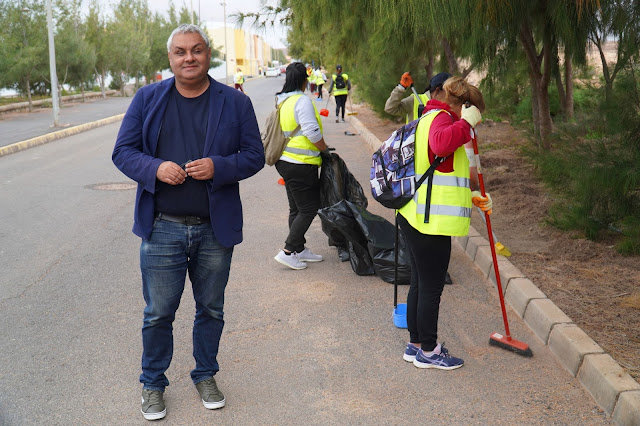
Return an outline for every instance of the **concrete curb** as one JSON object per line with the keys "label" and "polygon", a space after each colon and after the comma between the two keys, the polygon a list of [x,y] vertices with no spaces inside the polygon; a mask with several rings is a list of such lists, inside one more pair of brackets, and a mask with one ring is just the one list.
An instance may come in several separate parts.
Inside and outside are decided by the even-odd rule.
{"label": "concrete curb", "polygon": [[[0,114],[10,112],[25,110],[27,110],[29,106],[29,102],[20,102],[0,106]],[[75,95],[70,95],[62,96],[61,99],[62,103],[75,100],[83,100],[82,94],[77,94]],[[52,100],[51,98],[46,98],[48,99],[43,99],[32,101],[32,107],[41,107],[42,105],[46,105],[51,104]],[[84,97],[89,99],[93,98],[102,97],[102,92],[87,92]],[[110,96],[114,95],[119,92],[115,90],[107,90],[105,93],[106,96]]]}
{"label": "concrete curb", "polygon": [[[612,358],[549,299],[506,258],[498,254],[498,264],[505,300],[530,328],[549,348],[561,364],[572,376],[577,378],[585,389],[590,393],[596,402],[611,418],[617,425],[640,425],[640,385]],[[468,236],[453,239],[481,271],[487,280],[495,285],[496,281],[489,242],[471,226]],[[361,134],[373,153],[383,143],[356,118],[351,115],[350,122]]]}
{"label": "concrete curb", "polygon": [[125,114],[120,114],[92,122],[79,125],[65,129],[53,132],[22,141],[11,144],[6,146],[0,147],[0,157],[21,151],[30,148],[83,132],[95,128],[120,121],[122,120]]}

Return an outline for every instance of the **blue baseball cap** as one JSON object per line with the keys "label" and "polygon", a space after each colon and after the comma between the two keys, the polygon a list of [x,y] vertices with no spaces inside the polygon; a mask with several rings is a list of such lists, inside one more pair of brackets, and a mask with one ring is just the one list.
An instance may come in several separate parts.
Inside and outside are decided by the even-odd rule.
{"label": "blue baseball cap", "polygon": [[430,91],[435,89],[438,88],[442,88],[442,87],[446,80],[452,76],[451,74],[445,72],[441,72],[432,77],[426,89],[426,91]]}

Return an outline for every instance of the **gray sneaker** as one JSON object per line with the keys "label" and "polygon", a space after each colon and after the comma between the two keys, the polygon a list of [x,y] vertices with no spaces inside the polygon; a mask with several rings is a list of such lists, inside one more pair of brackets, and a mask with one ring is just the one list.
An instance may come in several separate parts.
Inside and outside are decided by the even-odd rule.
{"label": "gray sneaker", "polygon": [[204,406],[208,409],[217,409],[221,408],[225,406],[225,398],[222,392],[218,388],[214,377],[209,378],[200,382],[195,385],[197,389],[202,400]]}
{"label": "gray sneaker", "polygon": [[144,389],[142,391],[142,401],[141,412],[146,420],[156,420],[164,418],[166,415],[166,409],[163,397],[163,391]]}

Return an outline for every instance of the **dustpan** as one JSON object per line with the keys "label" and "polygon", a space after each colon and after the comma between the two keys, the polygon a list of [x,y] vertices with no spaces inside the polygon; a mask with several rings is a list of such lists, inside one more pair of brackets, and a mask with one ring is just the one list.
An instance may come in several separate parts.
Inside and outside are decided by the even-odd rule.
{"label": "dustpan", "polygon": [[405,329],[408,328],[407,323],[407,303],[397,304],[398,294],[398,237],[398,225],[397,216],[396,214],[395,225],[395,240],[394,249],[395,253],[394,266],[394,299],[393,322],[396,327]]}
{"label": "dustpan", "polygon": [[325,108],[322,108],[319,112],[320,115],[326,117],[330,116],[329,115],[329,110],[327,109],[329,101],[331,96],[329,96],[326,103]]}

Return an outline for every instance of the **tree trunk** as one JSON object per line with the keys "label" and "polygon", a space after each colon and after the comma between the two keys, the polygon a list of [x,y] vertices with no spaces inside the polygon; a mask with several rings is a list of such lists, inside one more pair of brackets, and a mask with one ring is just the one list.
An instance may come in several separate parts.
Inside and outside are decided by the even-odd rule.
{"label": "tree trunk", "polygon": [[[559,59],[559,56],[556,54],[554,58],[554,63],[553,72],[557,90],[558,92],[560,107],[566,121],[566,94],[563,81],[562,80],[562,76]],[[566,60],[566,54],[565,56],[565,62]]]}
{"label": "tree trunk", "polygon": [[538,83],[535,77],[531,71],[530,72],[531,98],[532,114],[532,118],[534,130],[534,137],[539,140],[540,138],[540,117],[539,100],[537,87]]}
{"label": "tree trunk", "polygon": [[445,36],[441,40],[441,42],[447,61],[449,69],[449,73],[453,75],[459,75],[459,68],[457,60],[448,40]]}
{"label": "tree trunk", "polygon": [[105,100],[106,99],[106,95],[105,80],[106,76],[104,71],[101,71],[100,76],[100,85],[102,96]]}
{"label": "tree trunk", "polygon": [[546,150],[550,149],[550,138],[553,127],[553,123],[550,114],[550,109],[548,87],[551,75],[551,57],[552,47],[549,33],[547,30],[543,37],[543,44],[541,56],[537,55],[536,46],[531,30],[525,22],[521,27],[519,36],[525,52],[529,67],[530,77],[532,81],[532,90],[536,93],[532,98],[532,107],[537,96],[537,102],[539,122],[539,138],[540,146]]}
{"label": "tree trunk", "polygon": [[434,56],[433,54],[429,54],[428,59],[428,61],[424,67],[425,69],[427,80],[428,81],[432,78],[433,74],[434,60]]}
{"label": "tree trunk", "polygon": [[28,102],[28,111],[31,112],[33,111],[33,105],[31,93],[30,82],[29,78],[27,78],[26,83],[27,92]]}
{"label": "tree trunk", "polygon": [[566,89],[565,91],[566,95],[565,112],[567,120],[573,119],[574,114],[574,107],[573,84],[573,78],[572,55],[568,54],[565,49],[565,81]]}

